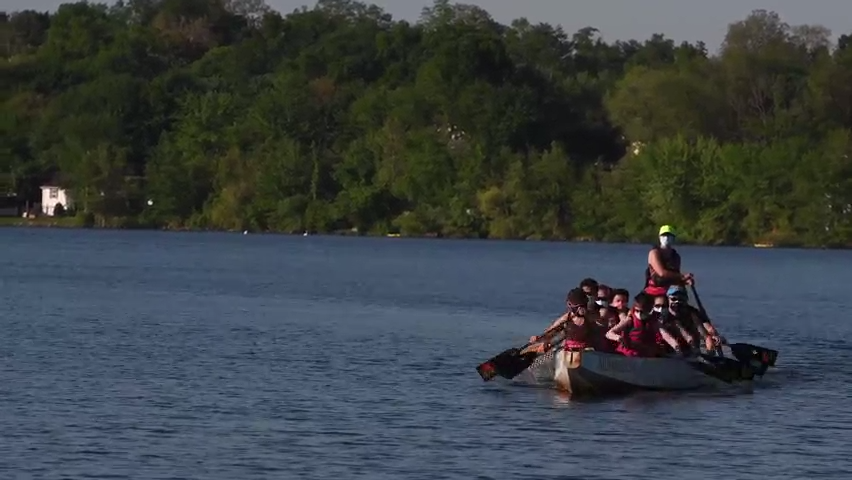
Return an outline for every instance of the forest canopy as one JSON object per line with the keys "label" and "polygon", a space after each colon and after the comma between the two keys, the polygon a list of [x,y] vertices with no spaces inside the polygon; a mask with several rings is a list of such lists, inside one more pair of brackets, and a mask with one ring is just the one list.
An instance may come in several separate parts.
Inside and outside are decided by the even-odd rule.
{"label": "forest canopy", "polygon": [[102,225],[292,232],[340,232],[458,237],[650,241],[661,223],[676,225],[682,241],[712,244],[771,243],[816,246],[852,246],[852,37],[814,25],[787,25],[776,13],[759,10],[730,25],[719,53],[710,54],[703,43],[676,42],[660,34],[644,40],[605,42],[593,26],[570,34],[558,26],[519,19],[502,26],[481,8],[439,0],[424,8],[418,22],[397,21],[378,7],[349,0],[323,0],[285,15],[268,8],[261,0],[132,0],[112,5],[81,2],[62,4],[54,14],[29,10],[0,13],[3,63],[0,90],[0,173],[20,200],[37,201],[42,184],[58,184],[72,193],[76,215]]}

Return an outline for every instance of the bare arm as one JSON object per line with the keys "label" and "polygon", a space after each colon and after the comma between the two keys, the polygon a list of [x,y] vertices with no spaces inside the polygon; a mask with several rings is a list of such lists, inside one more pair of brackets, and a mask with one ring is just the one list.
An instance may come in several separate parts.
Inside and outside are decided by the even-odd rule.
{"label": "bare arm", "polygon": [[539,336],[532,336],[529,340],[531,344],[540,340],[544,337],[556,330],[563,324],[568,321],[570,317],[569,313],[566,313],[554,320],[546,330]]}
{"label": "bare arm", "polygon": [[[691,331],[685,327],[683,323],[677,320],[673,320],[672,324],[673,324],[684,340],[685,339],[688,343],[692,343],[693,339],[693,335],[689,332]],[[697,328],[700,330],[700,327]]]}
{"label": "bare arm", "polygon": [[660,258],[659,252],[656,250],[651,250],[648,255],[648,263],[656,274],[662,277],[671,278],[682,278],[681,274],[676,272],[665,269],[662,262]]}
{"label": "bare arm", "polygon": [[686,342],[691,344],[694,340],[693,335],[682,325],[678,323],[677,325],[678,331],[683,339],[687,341]]}
{"label": "bare arm", "polygon": [[712,326],[709,322],[702,322],[700,317],[696,316],[693,316],[693,320],[700,335],[704,337],[711,334],[709,332],[713,331]]}
{"label": "bare arm", "polygon": [[571,317],[567,312],[561,316],[553,321],[549,327],[540,335],[534,335],[530,337],[529,342],[530,346],[523,349],[522,353],[534,352],[543,353],[550,349],[551,343],[557,335],[553,333]]}
{"label": "bare arm", "polygon": [[552,322],[552,324],[544,331],[544,336],[552,331],[557,329],[565,323],[569,321],[573,322],[576,326],[583,326],[586,321],[592,321],[591,319],[587,320],[586,316],[590,316],[594,318],[598,318],[599,314],[597,310],[591,311],[586,309],[585,316],[574,316],[567,312]]}
{"label": "bare arm", "polygon": [[553,321],[549,327],[545,330],[545,334],[549,333],[568,321],[570,317],[570,313],[565,313]]}
{"label": "bare arm", "polygon": [[677,341],[664,327],[660,326],[659,329],[661,335],[664,341],[676,351],[681,350]]}
{"label": "bare arm", "polygon": [[689,307],[692,308],[692,313],[691,318],[695,323],[698,329],[702,336],[711,335],[716,335],[717,333],[715,328],[707,317],[699,310],[693,307]]}
{"label": "bare arm", "polygon": [[629,315],[620,319],[619,323],[607,331],[605,335],[607,339],[616,342],[620,341],[621,337],[619,334],[624,331],[631,322]]}

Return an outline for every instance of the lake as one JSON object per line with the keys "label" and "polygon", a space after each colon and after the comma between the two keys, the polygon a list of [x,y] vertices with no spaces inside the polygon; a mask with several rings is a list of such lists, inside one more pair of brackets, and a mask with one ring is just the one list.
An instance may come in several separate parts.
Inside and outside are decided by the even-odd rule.
{"label": "lake", "polygon": [[336,237],[0,228],[0,290],[5,308],[0,323],[0,478],[266,479],[619,479],[632,478],[839,479],[852,477],[848,446],[852,441],[852,300],[852,251],[680,247],[686,270],[694,272],[703,302],[721,332],[732,342],[749,342],[780,350],[778,364],[751,393],[644,394],[602,401],[574,402],[547,386],[520,381],[482,382],[474,369],[480,362],[541,332],[563,309],[565,292],[588,276],[635,293],[642,283],[647,246],[627,245]]}

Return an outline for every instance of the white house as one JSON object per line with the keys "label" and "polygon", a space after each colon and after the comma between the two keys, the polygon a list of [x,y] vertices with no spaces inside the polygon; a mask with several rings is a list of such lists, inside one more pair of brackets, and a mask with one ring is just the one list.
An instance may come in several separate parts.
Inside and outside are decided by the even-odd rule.
{"label": "white house", "polygon": [[42,213],[48,216],[54,216],[55,207],[60,204],[67,210],[73,206],[73,202],[70,196],[66,190],[60,187],[52,185],[46,185],[41,187],[42,195],[41,209]]}
{"label": "white house", "polygon": [[632,150],[633,155],[639,155],[644,146],[645,146],[643,142],[636,141],[632,141],[630,146],[631,152]]}

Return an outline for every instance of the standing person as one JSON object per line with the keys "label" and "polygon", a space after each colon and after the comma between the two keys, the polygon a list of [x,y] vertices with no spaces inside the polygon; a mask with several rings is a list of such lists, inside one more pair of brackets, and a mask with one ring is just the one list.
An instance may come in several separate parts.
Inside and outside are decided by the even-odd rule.
{"label": "standing person", "polygon": [[645,273],[645,283],[644,292],[655,297],[664,296],[669,286],[691,284],[694,276],[690,273],[681,274],[681,258],[677,250],[673,248],[676,237],[674,229],[669,225],[663,225],[659,231],[659,243],[648,252],[648,263]]}

